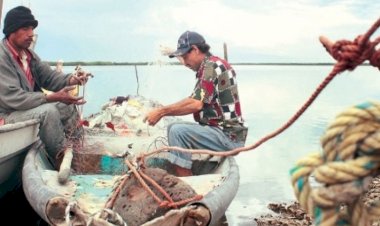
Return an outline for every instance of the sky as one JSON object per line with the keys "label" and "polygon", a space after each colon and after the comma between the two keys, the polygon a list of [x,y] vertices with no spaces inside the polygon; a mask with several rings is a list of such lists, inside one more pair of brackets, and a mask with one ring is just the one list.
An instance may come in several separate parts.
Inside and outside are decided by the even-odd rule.
{"label": "sky", "polygon": [[[263,63],[295,63],[334,62],[319,42],[318,37],[323,35],[333,40],[354,40],[357,36],[366,32],[380,16],[380,1],[366,0],[294,0],[290,1],[276,0],[105,0],[3,0],[3,8],[1,22],[1,30],[5,13],[15,6],[22,5],[29,7],[39,24],[35,31],[38,37],[35,50],[42,60],[55,61],[61,59],[65,61],[157,62],[162,61],[169,62],[176,61],[162,55],[159,49],[163,46],[175,49],[178,38],[185,30],[195,31],[203,35],[213,54],[223,57],[223,43],[227,44],[228,60],[232,63],[244,62]],[[378,37],[380,32],[376,32],[371,39]]]}

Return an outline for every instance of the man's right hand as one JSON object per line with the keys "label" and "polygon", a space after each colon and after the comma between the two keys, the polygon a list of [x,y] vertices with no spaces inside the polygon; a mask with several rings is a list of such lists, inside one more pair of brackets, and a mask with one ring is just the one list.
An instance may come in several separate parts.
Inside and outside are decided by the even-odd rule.
{"label": "man's right hand", "polygon": [[148,125],[153,126],[164,116],[161,112],[160,109],[161,108],[155,108],[157,109],[154,109],[147,113],[144,118],[143,121],[145,124],[147,121]]}
{"label": "man's right hand", "polygon": [[61,102],[67,104],[72,104],[81,105],[86,103],[86,101],[81,97],[72,96],[70,93],[71,90],[75,89],[75,86],[67,86],[57,92],[54,92],[46,95],[46,98],[47,102]]}

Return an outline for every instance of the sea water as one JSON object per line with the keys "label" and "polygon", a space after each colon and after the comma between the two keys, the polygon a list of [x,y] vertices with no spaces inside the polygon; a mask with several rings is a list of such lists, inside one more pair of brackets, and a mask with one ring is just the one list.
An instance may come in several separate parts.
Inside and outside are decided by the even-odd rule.
{"label": "sea water", "polygon": [[[267,205],[272,202],[289,202],[295,200],[289,174],[289,170],[293,167],[296,161],[315,151],[321,151],[320,138],[328,126],[334,119],[337,114],[351,106],[370,100],[380,101],[380,74],[378,69],[370,66],[360,66],[354,71],[341,73],[335,77],[303,115],[287,130],[253,150],[239,154],[236,158],[240,171],[240,184],[237,195],[226,212],[228,225],[255,225],[254,218],[269,212]],[[249,128],[249,132],[246,145],[253,144],[261,138],[277,129],[285,123],[297,112],[323,80],[332,71],[332,66],[264,66],[260,65],[250,66],[235,65],[244,119]],[[95,75],[81,91],[87,101],[83,108],[84,117],[97,112],[101,106],[111,98],[116,96],[139,95],[158,101],[163,104],[169,104],[189,96],[195,84],[195,73],[184,66],[162,65],[150,65],[148,66],[91,66],[82,68]],[[74,67],[65,67],[64,72],[71,72]],[[192,116],[185,116],[184,120],[192,120]]]}

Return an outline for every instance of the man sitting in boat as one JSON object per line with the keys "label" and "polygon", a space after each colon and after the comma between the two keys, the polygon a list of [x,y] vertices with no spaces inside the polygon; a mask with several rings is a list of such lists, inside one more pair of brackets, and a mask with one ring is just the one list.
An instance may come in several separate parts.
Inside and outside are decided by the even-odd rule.
{"label": "man sitting in boat", "polygon": [[[177,116],[190,114],[194,114],[194,120],[199,123],[181,122],[171,124],[168,128],[168,142],[170,146],[176,146],[191,149],[208,149],[218,151],[225,151],[244,146],[248,129],[244,126],[236,80],[236,76],[235,72],[228,62],[216,56],[213,56],[209,51],[210,47],[206,42],[202,35],[191,31],[186,31],[179,38],[176,51],[169,55],[170,58],[175,57],[179,57],[181,62],[187,67],[196,72],[196,77],[197,81],[195,87],[191,96],[184,99],[173,104],[157,108],[149,112],[144,120],[153,126],[164,116]],[[192,175],[191,166],[192,168],[191,154],[171,151],[169,155],[169,161],[173,164],[178,176],[188,176]]]}
{"label": "man sitting in boat", "polygon": [[[61,152],[69,145],[80,138],[82,130],[78,125],[78,116],[75,105],[85,104],[84,98],[70,95],[69,91],[73,89],[74,85],[87,83],[87,78],[86,73],[82,73],[75,76],[54,70],[46,63],[42,62],[36,53],[29,48],[32,43],[34,34],[34,30],[37,26],[38,22],[32,14],[30,9],[23,6],[19,6],[10,10],[5,16],[3,32],[5,36],[0,45],[0,55],[1,59],[0,66],[0,118],[5,119],[5,123],[13,123],[30,119],[40,119],[40,128],[39,135],[45,146],[51,160],[53,164],[57,164],[56,159],[57,154]],[[43,88],[53,92],[45,94],[40,90]]]}

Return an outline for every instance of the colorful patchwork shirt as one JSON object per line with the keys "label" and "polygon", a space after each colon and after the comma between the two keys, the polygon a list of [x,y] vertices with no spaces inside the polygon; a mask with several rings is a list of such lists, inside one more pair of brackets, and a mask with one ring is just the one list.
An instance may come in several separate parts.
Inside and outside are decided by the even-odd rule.
{"label": "colorful patchwork shirt", "polygon": [[233,141],[245,141],[247,134],[248,128],[244,126],[237,85],[235,72],[228,62],[216,56],[209,56],[211,57],[206,57],[196,75],[197,79],[197,82],[191,97],[201,101],[204,103],[202,110],[194,114],[194,119],[201,124],[213,126],[216,126],[222,129],[226,135],[230,137]]}

